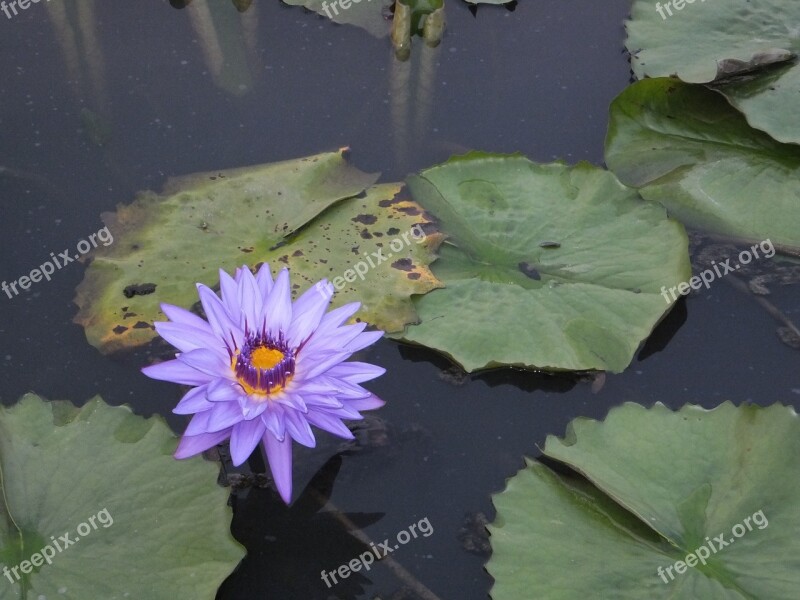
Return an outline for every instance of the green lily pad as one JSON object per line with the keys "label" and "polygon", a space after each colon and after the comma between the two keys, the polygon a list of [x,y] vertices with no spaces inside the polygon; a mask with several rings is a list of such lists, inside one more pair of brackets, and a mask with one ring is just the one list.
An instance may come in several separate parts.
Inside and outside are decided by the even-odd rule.
{"label": "green lily pad", "polygon": [[713,232],[743,238],[752,242],[770,239],[773,243],[800,248],[800,147],[790,144],[781,144],[762,132],[751,129],[743,117],[719,95],[702,87],[662,78],[642,81],[627,88],[612,104],[609,131],[606,142],[606,163],[624,184],[639,188],[644,198],[662,203],[674,217],[687,224]]}
{"label": "green lily pad", "polygon": [[584,163],[571,167],[559,163],[539,165],[521,156],[469,153],[411,177],[408,183],[414,198],[437,217],[444,232],[451,236],[432,272],[447,286],[414,300],[421,323],[407,328],[401,338],[443,351],[469,371],[491,366],[510,365],[552,370],[600,369],[620,372],[628,365],[638,347],[671,306],[660,291],[691,277],[686,233],[680,224],[667,218],[663,207],[641,201],[636,192],[621,185],[612,174]]}
{"label": "green lily pad", "polygon": [[675,76],[688,83],[719,83],[719,89],[733,105],[743,112],[752,126],[765,131],[779,141],[800,143],[800,123],[796,118],[800,88],[800,67],[795,59],[800,47],[800,5],[794,0],[772,0],[678,1],[681,10],[676,10],[673,3],[635,0],[627,26],[628,36],[626,45],[632,56],[632,66],[637,78]]}
{"label": "green lily pad", "polygon": [[[85,327],[88,340],[105,353],[149,342],[154,337],[153,322],[165,319],[159,305],[164,302],[189,308],[197,302],[195,282],[217,286],[219,267],[231,273],[238,265],[268,262],[276,269],[290,267],[295,294],[324,277],[356,279],[338,282],[333,306],[355,301],[363,302],[358,317],[388,331],[398,331],[417,318],[409,297],[442,286],[427,269],[441,236],[432,231],[420,206],[395,196],[400,187],[394,183],[367,188],[378,176],[365,174],[346,164],[341,151],[293,161],[193,176],[173,182],[162,197],[148,193],[104,218],[115,239],[113,245],[99,247],[76,294],[80,311],[74,320]],[[346,272],[351,268],[361,271],[357,276]],[[423,224],[430,234],[424,238]],[[394,241],[394,253],[387,247]]]}
{"label": "green lily pad", "polygon": [[146,343],[156,336],[151,323],[164,319],[159,306],[163,302],[189,307],[197,301],[195,282],[217,285],[219,267],[230,272],[245,263],[254,264],[265,260],[271,249],[281,243],[331,205],[360,193],[377,179],[348,165],[341,150],[306,158],[246,168],[183,177],[169,182],[163,196],[145,192],[130,205],[121,205],[115,213],[105,213],[102,218],[113,234],[114,244],[97,249],[83,281],[77,289],[76,302],[81,309],[74,320],[85,327],[89,342],[106,353]]}
{"label": "green lily pad", "polygon": [[281,0],[286,4],[294,6],[302,6],[337,23],[354,25],[364,29],[372,35],[379,38],[388,36],[391,28],[391,22],[383,16],[392,4],[392,0]]}
{"label": "green lily pad", "polygon": [[508,482],[506,490],[494,497],[498,517],[490,527],[493,554],[487,568],[496,581],[490,596],[495,600],[601,598],[640,599],[745,599],[794,600],[800,587],[800,493],[797,484],[797,466],[800,455],[800,423],[793,409],[778,404],[765,408],[753,406],[736,407],[728,402],[710,411],[689,404],[675,413],[659,403],[649,410],[631,402],[612,410],[602,423],[580,417],[571,423],[563,440],[549,436],[543,452],[587,478],[554,471],[534,460]]}
{"label": "green lily pad", "polygon": [[358,300],[363,304],[356,316],[389,332],[401,331],[408,323],[418,322],[418,317],[409,297],[426,293],[443,286],[427,266],[436,259],[436,251],[443,237],[420,206],[400,195],[401,184],[381,184],[369,188],[364,197],[347,199],[329,210],[291,239],[287,245],[275,250],[265,259],[277,267],[288,266],[293,277],[293,283],[303,289],[327,277],[336,291],[331,306],[335,307]]}
{"label": "green lily pad", "polygon": [[31,393],[11,408],[0,409],[0,568],[7,569],[0,580],[0,599],[62,599],[67,600],[143,598],[154,599],[192,598],[213,600],[220,584],[242,559],[244,550],[230,535],[231,511],[227,505],[228,491],[217,485],[218,467],[199,458],[178,462],[171,455],[178,441],[160,417],[142,419],[125,407],[110,407],[97,397],[79,409],[67,402],[46,402]]}

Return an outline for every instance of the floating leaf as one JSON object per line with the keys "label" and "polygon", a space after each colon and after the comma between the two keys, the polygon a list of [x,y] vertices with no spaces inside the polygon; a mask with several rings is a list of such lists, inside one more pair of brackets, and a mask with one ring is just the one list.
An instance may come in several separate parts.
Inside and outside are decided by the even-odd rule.
{"label": "floating leaf", "polygon": [[501,364],[556,370],[606,369],[617,372],[626,368],[637,348],[670,307],[660,290],[691,277],[684,227],[667,218],[662,207],[642,201],[633,190],[623,187],[613,175],[584,163],[572,168],[562,164],[537,165],[523,157],[472,153],[427,170],[409,180],[412,196],[439,219],[442,230],[452,237],[453,245],[445,246],[432,271],[447,287],[414,300],[421,323],[408,328],[402,338],[445,352],[469,371]]}
{"label": "floating leaf", "polygon": [[306,282],[302,289],[327,277],[337,288],[332,307],[359,300],[363,304],[357,317],[390,332],[401,331],[406,324],[416,322],[418,318],[410,299],[412,295],[424,294],[442,286],[427,266],[436,258],[435,252],[442,238],[418,204],[398,196],[401,184],[381,184],[368,189],[365,197],[348,199],[330,209],[282,247],[270,254],[266,259],[277,267],[288,266],[296,281]]}
{"label": "floating leaf", "polygon": [[307,158],[226,171],[188,176],[169,182],[164,197],[145,192],[134,203],[102,216],[114,237],[114,243],[107,247],[99,247],[77,291],[76,302],[81,309],[74,320],[84,326],[90,343],[105,352],[146,343],[154,337],[152,322],[164,318],[158,305],[163,302],[189,307],[197,301],[195,282],[213,285],[218,281],[218,268],[230,271],[245,263],[255,264],[264,260],[269,251],[334,203],[359,194],[377,179],[377,175],[365,174],[347,164],[341,150]]}
{"label": "floating leaf", "polygon": [[[43,402],[38,396],[26,395],[16,406],[0,409],[0,566],[10,569],[0,582],[0,599],[58,598],[66,600],[143,598],[154,599],[192,598],[213,600],[220,584],[244,556],[243,550],[230,535],[231,510],[227,507],[228,492],[216,484],[219,468],[199,458],[180,462],[171,457],[178,441],[160,417],[145,419],[134,415],[125,407],[110,407],[97,398],[78,409],[68,402]],[[40,551],[50,557],[50,563],[31,558]],[[31,572],[12,571],[20,565]],[[40,566],[22,563],[34,559]]]}
{"label": "floating leaf", "polygon": [[[236,266],[269,262],[274,270],[289,266],[295,282],[317,283],[321,278],[347,277],[355,281],[339,281],[333,306],[360,300],[363,305],[358,317],[390,332],[418,319],[408,297],[441,287],[426,266],[433,258],[440,236],[432,232],[420,206],[395,196],[400,187],[395,183],[376,186],[357,197],[376,178],[347,165],[340,152],[286,162],[181,179],[173,183],[163,198],[150,193],[104,217],[115,237],[113,245],[98,250],[79,288],[76,301],[81,309],[75,320],[85,326],[89,342],[106,352],[146,343],[154,337],[152,322],[165,319],[159,304],[164,302],[190,308],[197,300],[195,282],[216,285],[219,267],[231,272]],[[423,233],[423,224],[431,234],[419,243],[408,232]],[[349,268],[359,268],[359,275],[347,274]],[[306,288],[298,283],[293,292],[302,292]],[[394,241],[396,250],[387,247]]]}
{"label": "floating leaf", "polygon": [[[493,554],[487,568],[496,581],[491,593],[493,600],[564,599],[609,597],[624,599],[745,599],[794,600],[800,585],[800,495],[796,483],[800,444],[800,424],[793,409],[777,404],[767,408],[726,403],[710,411],[689,404],[675,413],[659,403],[650,409],[631,403],[612,410],[603,423],[581,418],[572,421],[563,440],[549,436],[543,454],[569,466],[587,479],[555,472],[534,460],[508,482],[506,490],[494,497],[498,517],[490,529]],[[706,564],[682,565],[683,574],[673,566],[703,546],[707,552]],[[721,534],[726,547],[716,541]]]}
{"label": "floating leaf", "polygon": [[767,135],[749,127],[744,118],[719,95],[700,86],[693,86],[669,79],[653,79],[636,83],[625,90],[612,104],[609,131],[606,143],[606,162],[623,183],[639,188],[643,197],[664,204],[672,216],[687,224],[718,233],[744,238],[754,242],[769,239],[775,244],[800,247],[800,147],[777,142]]}
{"label": "floating leaf", "polygon": [[800,67],[795,59],[800,43],[800,5],[794,0],[739,0],[682,2],[680,11],[670,2],[655,3],[650,0],[635,0],[627,26],[628,36],[626,45],[632,56],[632,66],[637,78],[678,76],[684,82],[697,83],[718,82],[720,90],[734,106],[745,113],[750,124],[769,133],[775,139],[785,142],[800,143],[800,121],[796,120],[797,98],[800,93]]}

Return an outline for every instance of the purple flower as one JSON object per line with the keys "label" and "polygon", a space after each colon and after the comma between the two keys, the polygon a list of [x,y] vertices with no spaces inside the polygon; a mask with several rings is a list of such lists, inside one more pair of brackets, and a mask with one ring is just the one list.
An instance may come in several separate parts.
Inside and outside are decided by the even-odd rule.
{"label": "purple flower", "polygon": [[238,268],[233,278],[220,270],[221,299],[205,285],[196,285],[207,321],[179,307],[163,304],[161,309],[171,321],[154,323],[158,333],[181,352],[174,359],[142,369],[151,378],[194,386],[173,410],[176,414],[194,414],[175,452],[176,459],[188,458],[229,439],[233,465],[240,465],[262,443],[279,493],[288,505],[292,497],[292,439],[311,448],[316,442],[310,424],[346,439],[354,438],[341,419],[362,419],[359,411],[380,408],[384,402],[358,384],[381,376],[386,369],[362,362],[343,362],[354,353],[376,342],[382,335],[382,331],[364,332],[366,323],[343,325],[359,308],[361,303],[352,303],[326,313],[334,288],[325,279],[291,303],[289,271],[284,268],[273,283],[269,265],[263,264],[255,277],[247,267]]}

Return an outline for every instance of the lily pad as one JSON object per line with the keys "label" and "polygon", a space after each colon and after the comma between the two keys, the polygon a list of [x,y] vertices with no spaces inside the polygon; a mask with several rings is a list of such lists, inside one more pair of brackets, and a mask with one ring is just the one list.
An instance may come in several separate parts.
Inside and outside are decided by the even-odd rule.
{"label": "lily pad", "polygon": [[414,300],[421,322],[406,329],[401,338],[443,351],[469,371],[491,366],[510,365],[552,370],[600,369],[620,372],[628,365],[638,347],[671,306],[660,291],[691,277],[686,234],[681,224],[669,219],[662,207],[642,201],[634,191],[621,185],[612,174],[585,163],[572,167],[559,163],[541,165],[518,155],[495,155],[473,152],[427,170],[408,180],[413,197],[438,218],[442,230],[451,236],[432,271],[447,286]]}
{"label": "lily pad", "polygon": [[178,441],[160,417],[142,419],[124,407],[110,407],[97,397],[79,409],[67,402],[46,402],[31,393],[11,408],[0,408],[0,565],[9,570],[0,583],[0,599],[60,598],[65,600],[146,598],[154,600],[180,598],[213,599],[220,584],[245,555],[230,533],[231,511],[227,505],[228,492],[216,484],[219,468],[199,458],[180,462],[171,457]]}
{"label": "lily pad", "polygon": [[675,412],[658,403],[651,410],[630,402],[610,412],[604,423],[582,418],[572,421],[563,440],[549,436],[543,453],[586,477],[554,471],[534,460],[508,482],[506,490],[493,498],[498,514],[490,529],[493,554],[487,568],[496,581],[491,593],[493,600],[561,599],[610,597],[624,599],[745,599],[794,600],[800,587],[800,493],[797,486],[797,466],[800,455],[800,423],[793,409],[778,404],[765,408],[753,406],[736,407],[728,402],[710,411],[690,404]]}
{"label": "lily pad", "polygon": [[[719,89],[735,107],[744,112],[751,125],[766,132],[779,141],[800,143],[800,122],[796,118],[800,88],[800,67],[796,58],[800,45],[800,5],[794,0],[739,0],[655,3],[650,0],[634,0],[630,20],[626,24],[628,35],[626,45],[632,56],[632,66],[637,78],[675,76],[689,83],[719,83]],[[683,7],[677,11],[674,4]]]}
{"label": "lily pad", "polygon": [[392,0],[281,0],[286,4],[294,6],[302,6],[337,23],[354,25],[366,30],[372,35],[379,38],[388,36],[391,28],[391,21],[384,16],[392,4]]}
{"label": "lily pad", "polygon": [[691,86],[675,80],[662,78],[639,82],[626,89],[612,104],[609,131],[606,142],[606,162],[623,183],[638,188],[644,198],[662,203],[674,217],[687,224],[713,232],[743,238],[752,242],[770,239],[773,243],[800,248],[800,147],[790,144],[781,144],[762,132],[750,128],[743,117],[719,95],[700,86]]}
{"label": "lily pad", "polygon": [[[431,230],[420,206],[396,196],[398,184],[384,184],[366,189],[378,176],[365,174],[346,164],[341,151],[293,161],[188,177],[173,181],[163,197],[149,193],[103,217],[114,237],[114,244],[99,247],[76,294],[80,310],[75,320],[86,328],[88,341],[106,353],[146,343],[155,337],[152,322],[165,319],[159,305],[164,302],[190,308],[197,300],[195,282],[217,285],[219,267],[231,273],[238,265],[268,262],[275,268],[290,267],[296,292],[302,292],[301,279],[310,285],[323,278],[348,277],[347,270],[364,261],[358,268],[366,274],[338,285],[333,306],[361,300],[363,307],[358,317],[388,331],[397,331],[417,319],[409,297],[441,286],[427,268],[441,237]],[[409,235],[413,227],[418,239]],[[394,253],[387,247],[394,241]]]}
{"label": "lily pad", "polygon": [[356,300],[363,304],[356,316],[389,332],[401,331],[408,323],[417,322],[418,318],[410,297],[423,294],[443,286],[427,266],[436,259],[436,251],[443,237],[436,229],[430,218],[418,204],[401,196],[401,184],[381,184],[369,188],[363,197],[348,199],[333,207],[291,239],[287,245],[275,250],[264,259],[278,267],[288,266],[296,284],[301,281],[300,291],[326,277],[334,286],[333,308]]}
{"label": "lily pad", "polygon": [[117,212],[104,214],[103,218],[115,238],[112,245],[98,248],[77,292],[76,302],[81,309],[74,320],[85,327],[90,343],[106,352],[146,343],[155,336],[152,324],[160,315],[159,303],[166,302],[188,307],[196,302],[195,281],[213,285],[218,281],[218,267],[230,271],[246,262],[261,262],[260,255],[268,252],[332,204],[360,193],[377,179],[349,166],[341,151],[302,159],[241,169],[195,175],[170,181],[163,196],[144,192],[133,204],[119,206]]}

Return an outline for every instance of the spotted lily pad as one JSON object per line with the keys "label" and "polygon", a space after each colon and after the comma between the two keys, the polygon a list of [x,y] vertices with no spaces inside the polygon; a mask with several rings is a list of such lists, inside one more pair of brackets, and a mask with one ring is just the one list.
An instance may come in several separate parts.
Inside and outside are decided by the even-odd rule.
{"label": "spotted lily pad", "polygon": [[230,536],[231,511],[227,505],[228,491],[217,485],[218,467],[199,458],[178,462],[171,455],[178,441],[160,417],[142,419],[124,407],[110,407],[97,397],[79,409],[67,402],[46,402],[34,395],[26,395],[16,406],[0,409],[0,570],[0,599],[32,600],[46,598],[67,600],[145,598],[156,600],[191,598],[213,600],[220,584],[242,558],[245,550]]}
{"label": "spotted lily pad", "polygon": [[[146,343],[154,337],[152,322],[165,319],[159,305],[164,302],[189,308],[197,301],[195,281],[216,286],[219,267],[231,272],[238,266],[268,262],[276,269],[289,265],[297,294],[323,277],[338,278],[334,305],[360,300],[364,306],[358,317],[390,332],[418,319],[408,297],[440,286],[427,268],[439,239],[418,204],[394,197],[399,186],[388,184],[365,189],[377,178],[347,165],[340,151],[292,161],[189,177],[172,182],[163,196],[145,194],[130,205],[119,207],[116,213],[103,216],[115,239],[109,247],[99,247],[76,294],[80,311],[75,320],[85,327],[88,341],[106,353]],[[389,260],[391,242],[397,248]]]}
{"label": "spotted lily pad", "polygon": [[443,237],[419,205],[400,194],[401,184],[380,184],[368,189],[364,197],[348,199],[331,209],[291,239],[290,243],[274,251],[265,259],[277,267],[288,266],[300,291],[326,277],[335,288],[333,307],[349,302],[360,301],[362,305],[357,317],[390,332],[400,331],[408,324],[419,320],[409,296],[426,293],[443,285],[427,267],[436,257],[436,251]]}
{"label": "spotted lily pad", "polygon": [[692,226],[757,242],[769,239],[775,244],[800,248],[800,147],[792,144],[781,144],[762,132],[750,128],[743,117],[719,95],[700,86],[688,85],[675,80],[662,78],[642,81],[627,88],[612,104],[609,131],[606,143],[606,162],[623,183],[639,188],[643,197],[663,204],[673,216]]}
{"label": "spotted lily pad", "polygon": [[714,83],[733,105],[743,112],[752,126],[765,131],[779,141],[800,143],[800,121],[796,118],[800,88],[800,68],[796,59],[800,44],[800,4],[794,0],[747,0],[654,2],[650,0],[635,0],[627,26],[628,36],[626,45],[632,56],[632,67],[638,78],[676,76],[689,83]]}
{"label": "spotted lily pad", "polygon": [[599,369],[620,372],[628,365],[636,349],[671,306],[662,294],[662,286],[670,287],[690,277],[686,232],[680,224],[667,218],[663,207],[642,201],[634,191],[621,185],[612,174],[583,163],[571,168],[563,164],[536,164],[521,156],[472,153],[427,170],[408,181],[413,197],[437,217],[444,232],[451,236],[432,270],[447,286],[414,300],[421,322],[407,328],[402,338],[443,351],[469,371],[486,367],[509,365],[555,370]]}
{"label": "spotted lily pad", "polygon": [[553,470],[534,460],[508,482],[506,490],[494,497],[498,518],[489,526],[493,554],[487,568],[496,581],[491,593],[493,600],[601,598],[693,600],[700,599],[737,600],[752,599],[795,600],[800,585],[800,492],[797,485],[797,465],[800,458],[800,420],[792,408],[776,404],[766,408],[725,404],[709,411],[690,404],[675,412],[658,403],[650,409],[629,402],[611,411],[603,423],[579,417],[571,423],[563,440],[548,436],[543,453],[583,476]]}

